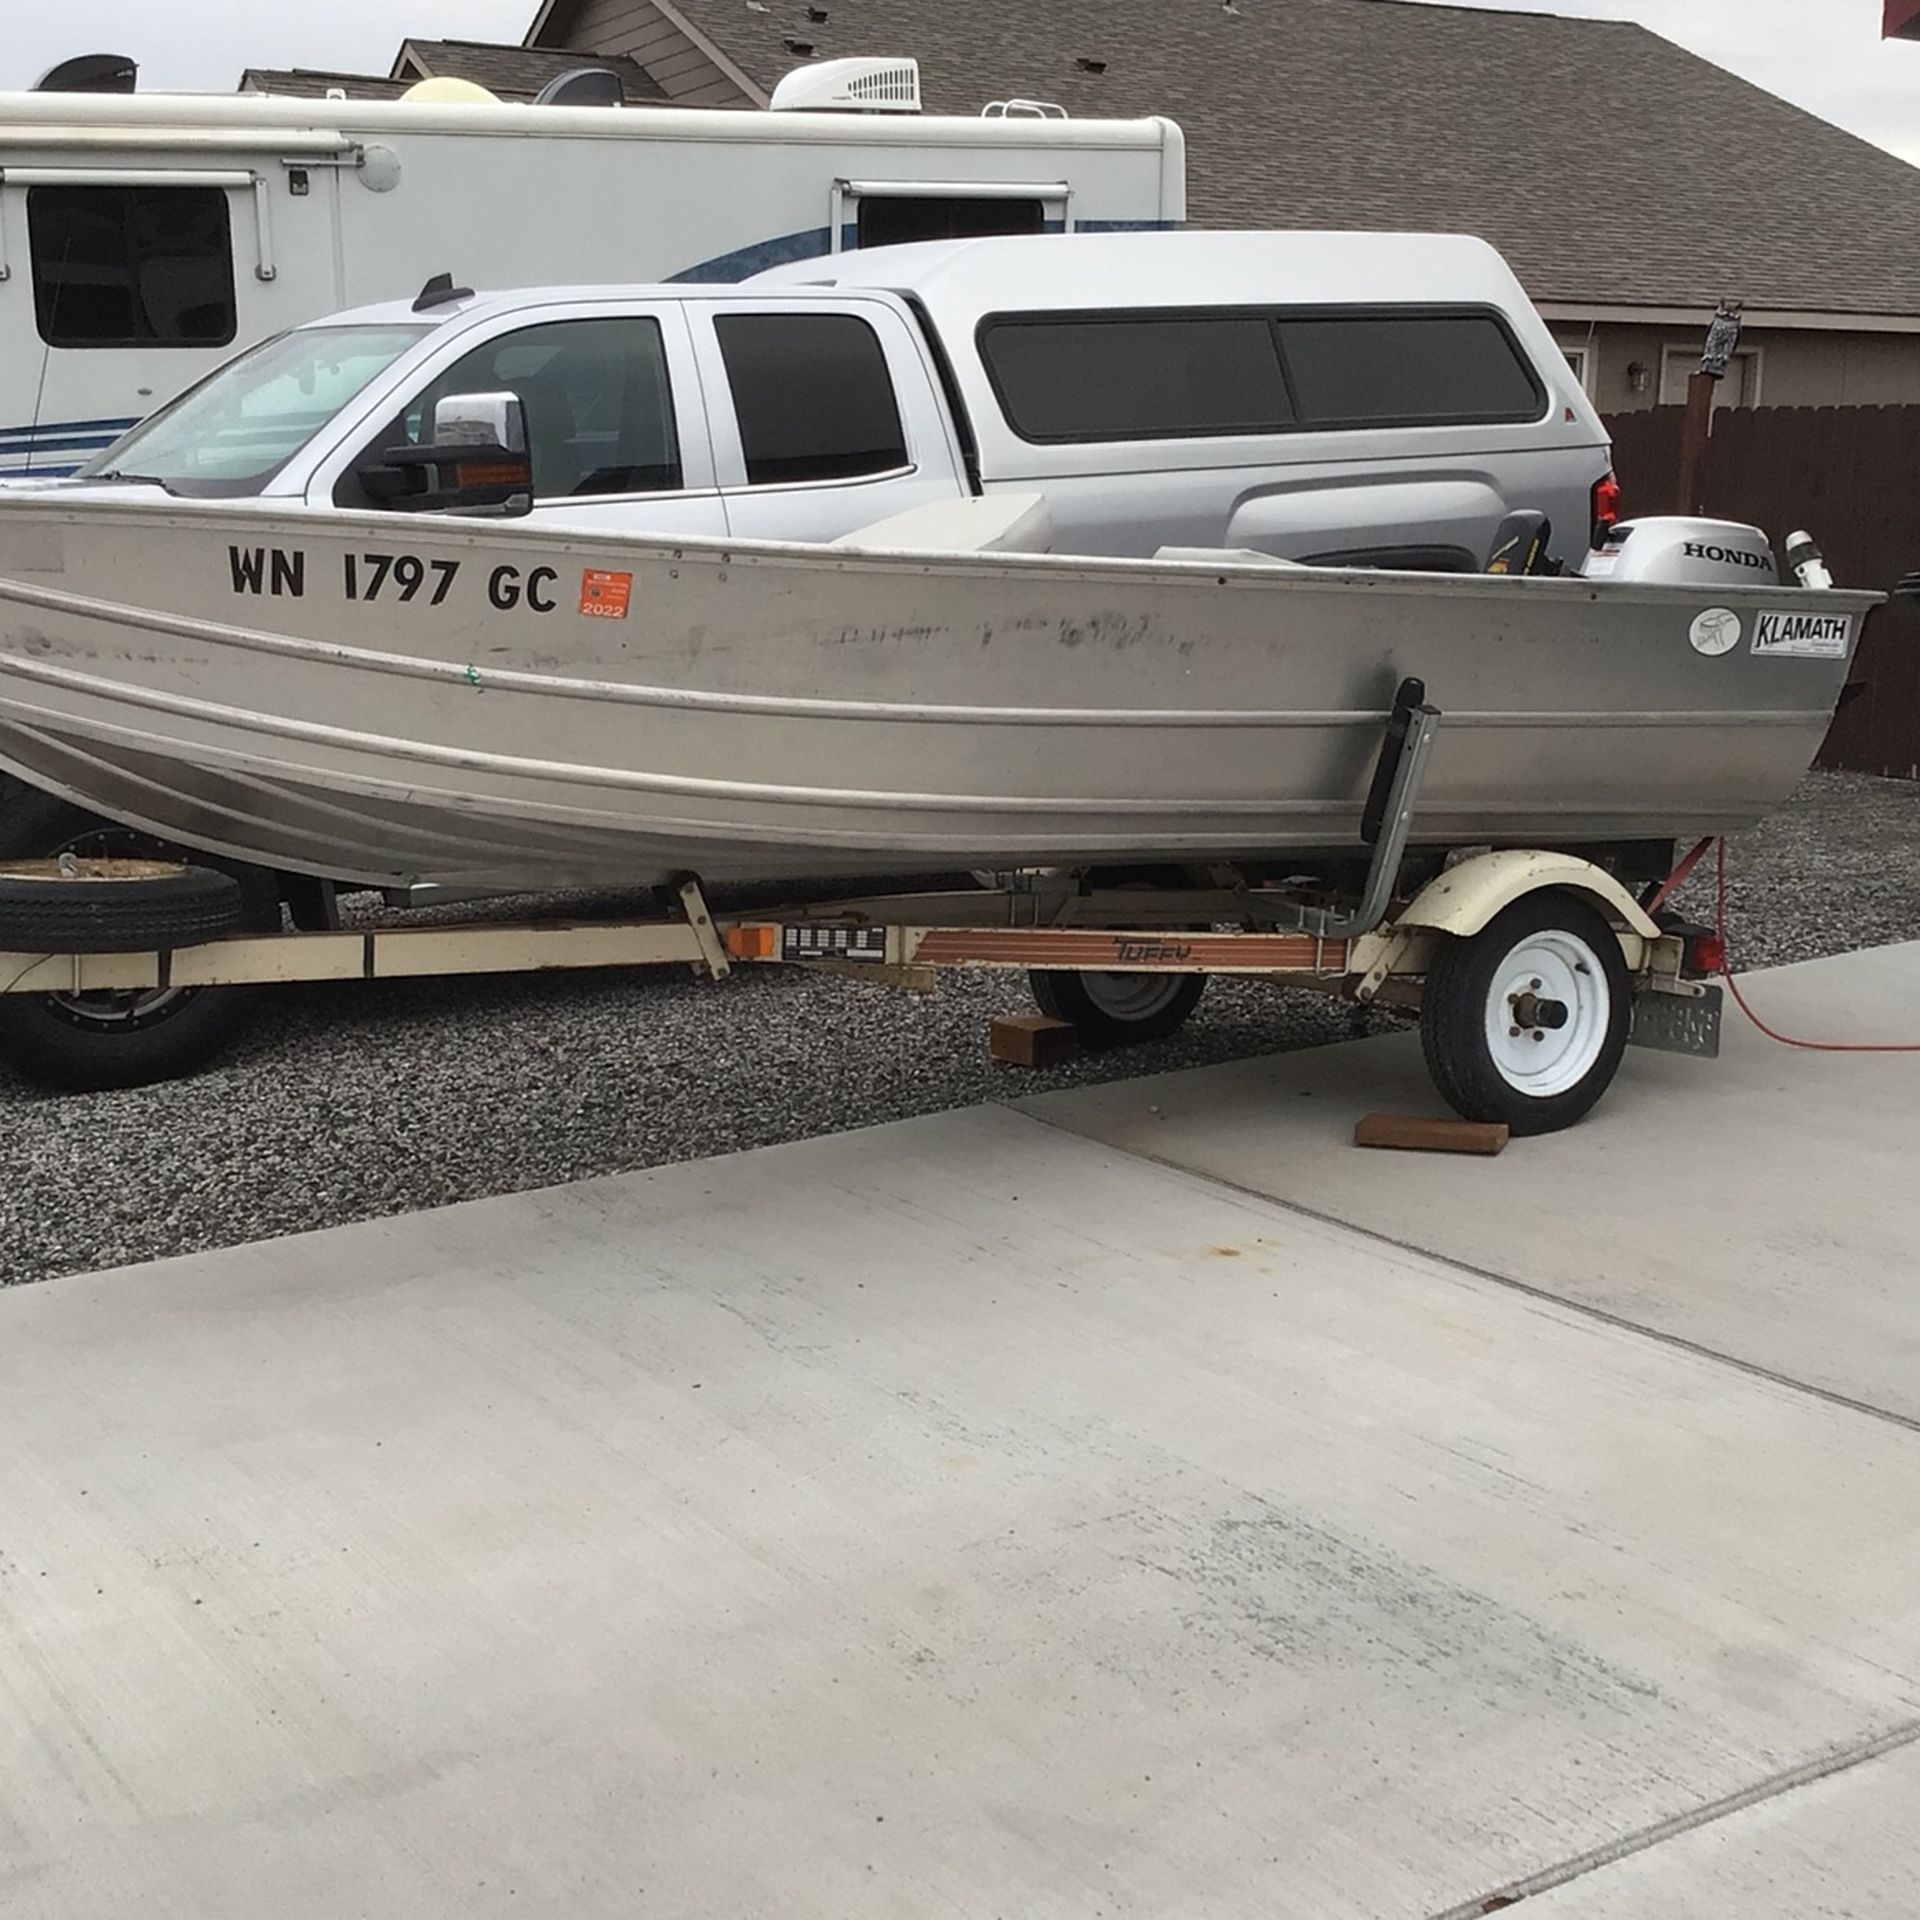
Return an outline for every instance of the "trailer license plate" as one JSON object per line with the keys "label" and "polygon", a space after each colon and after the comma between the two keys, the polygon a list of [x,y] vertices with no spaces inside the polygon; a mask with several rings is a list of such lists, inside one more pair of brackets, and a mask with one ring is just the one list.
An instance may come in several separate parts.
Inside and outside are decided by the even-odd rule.
{"label": "trailer license plate", "polygon": [[1631,1039],[1632,1044],[1655,1050],[1717,1060],[1720,1053],[1723,994],[1719,987],[1709,987],[1699,998],[1668,993],[1647,993],[1637,997]]}
{"label": "trailer license plate", "polygon": [[782,958],[787,961],[836,960],[884,962],[886,957],[886,930],[882,927],[860,927],[789,925],[782,928]]}

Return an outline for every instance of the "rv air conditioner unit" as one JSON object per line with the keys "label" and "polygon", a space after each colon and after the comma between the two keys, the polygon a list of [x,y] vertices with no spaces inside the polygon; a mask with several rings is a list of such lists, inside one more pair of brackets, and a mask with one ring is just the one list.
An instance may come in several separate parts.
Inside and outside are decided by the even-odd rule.
{"label": "rv air conditioner unit", "polygon": [[921,107],[918,63],[915,59],[849,57],[801,67],[788,74],[776,85],[768,105],[772,111],[816,111],[918,113]]}

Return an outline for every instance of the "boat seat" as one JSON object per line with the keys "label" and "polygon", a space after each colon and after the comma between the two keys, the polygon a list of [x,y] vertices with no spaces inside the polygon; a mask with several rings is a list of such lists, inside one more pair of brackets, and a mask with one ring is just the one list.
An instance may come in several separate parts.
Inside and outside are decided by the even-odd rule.
{"label": "boat seat", "polygon": [[1258,550],[1171,546],[1163,546],[1155,551],[1153,558],[1158,561],[1216,566],[1259,567],[1276,569],[1305,570],[1303,564]]}
{"label": "boat seat", "polygon": [[1051,548],[1054,527],[1043,495],[1036,493],[1008,493],[935,501],[893,515],[835,539],[830,544],[836,548],[894,552],[1048,552]]}

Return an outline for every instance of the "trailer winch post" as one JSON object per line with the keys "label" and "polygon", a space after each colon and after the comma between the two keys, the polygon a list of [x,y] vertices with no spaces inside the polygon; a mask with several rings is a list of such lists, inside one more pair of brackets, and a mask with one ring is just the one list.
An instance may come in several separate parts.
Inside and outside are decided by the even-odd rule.
{"label": "trailer winch post", "polygon": [[1422,783],[1442,712],[1426,701],[1425,683],[1409,677],[1398,688],[1361,821],[1361,837],[1372,847],[1365,884],[1358,905],[1346,915],[1315,908],[1300,910],[1300,929],[1328,940],[1352,940],[1373,932],[1387,916],[1406,849]]}

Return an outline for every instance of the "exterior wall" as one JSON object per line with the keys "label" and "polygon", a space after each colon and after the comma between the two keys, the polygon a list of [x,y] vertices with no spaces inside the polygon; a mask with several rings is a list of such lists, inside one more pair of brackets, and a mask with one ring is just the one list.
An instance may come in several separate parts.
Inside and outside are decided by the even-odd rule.
{"label": "exterior wall", "polygon": [[[1920,404],[1920,335],[1749,328],[1741,347],[1755,356],[1744,392],[1731,380],[1722,392],[1722,403],[1769,406],[1879,406]],[[1697,328],[1552,322],[1551,331],[1563,347],[1587,350],[1589,392],[1602,415],[1646,410],[1661,403],[1663,355],[1673,349],[1689,369],[1696,366],[1706,332],[1705,315]],[[1628,369],[1642,367],[1645,386],[1637,386]]]}
{"label": "exterior wall", "polygon": [[670,103],[694,106],[738,107],[755,104],[718,66],[648,0],[582,0],[560,44],[586,55],[626,55],[637,61],[663,89]]}

